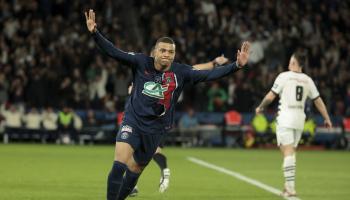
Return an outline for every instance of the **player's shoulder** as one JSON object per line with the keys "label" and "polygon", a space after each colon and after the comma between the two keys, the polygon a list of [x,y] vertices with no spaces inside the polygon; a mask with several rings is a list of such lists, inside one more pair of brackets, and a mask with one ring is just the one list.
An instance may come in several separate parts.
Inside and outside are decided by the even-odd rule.
{"label": "player's shoulder", "polygon": [[284,79],[290,76],[290,75],[289,71],[287,71],[279,73],[276,79]]}
{"label": "player's shoulder", "polygon": [[284,71],[286,72],[282,72],[277,76],[285,78],[295,77],[307,79],[309,78],[308,75],[307,75],[303,73],[291,71]]}
{"label": "player's shoulder", "polygon": [[307,74],[303,74],[306,80],[310,83],[314,83],[313,79],[308,75]]}
{"label": "player's shoulder", "polygon": [[151,57],[143,53],[131,52],[127,52],[128,54],[136,57],[142,59],[148,59]]}
{"label": "player's shoulder", "polygon": [[193,68],[193,67],[189,65],[176,62],[173,62],[172,65],[173,70],[178,71],[185,71],[192,70]]}
{"label": "player's shoulder", "polygon": [[301,80],[309,81],[307,82],[313,81],[311,77],[304,73],[297,73],[298,78],[303,79]]}
{"label": "player's shoulder", "polygon": [[137,59],[139,64],[148,64],[153,63],[153,58],[148,55],[147,55],[143,53],[127,52],[128,54],[132,55]]}

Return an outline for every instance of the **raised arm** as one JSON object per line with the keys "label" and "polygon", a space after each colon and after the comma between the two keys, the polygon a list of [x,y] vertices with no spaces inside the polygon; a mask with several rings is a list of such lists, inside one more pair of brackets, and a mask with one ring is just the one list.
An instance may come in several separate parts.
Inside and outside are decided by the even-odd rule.
{"label": "raised arm", "polygon": [[325,105],[321,97],[319,97],[313,101],[315,102],[314,103],[316,107],[323,117],[324,119],[324,123],[328,129],[332,128],[332,123],[331,121]]}
{"label": "raised arm", "polygon": [[218,79],[228,75],[236,71],[237,71],[245,65],[247,64],[250,52],[250,43],[248,42],[244,42],[240,50],[237,51],[237,61],[233,63],[225,65],[220,67],[220,66],[209,71],[210,70],[191,70],[188,74],[193,84],[194,83],[205,81],[210,81]]}
{"label": "raised arm", "polygon": [[212,61],[205,63],[204,63],[193,65],[193,68],[197,70],[211,70],[216,66],[223,65],[228,62],[228,57],[227,59],[224,55],[220,55],[222,56],[217,57]]}
{"label": "raised arm", "polygon": [[91,8],[88,13],[86,12],[85,11],[86,23],[88,29],[92,35],[95,41],[100,48],[101,49],[109,56],[116,59],[117,60],[125,63],[130,65],[134,65],[137,63],[137,59],[134,53],[128,53],[121,50],[116,47],[100,33],[97,29],[97,25],[95,21],[95,13]]}

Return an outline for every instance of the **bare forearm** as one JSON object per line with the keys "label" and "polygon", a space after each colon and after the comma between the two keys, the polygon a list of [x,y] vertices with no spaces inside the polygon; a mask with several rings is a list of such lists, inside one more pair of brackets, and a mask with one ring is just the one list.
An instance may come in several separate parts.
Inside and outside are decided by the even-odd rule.
{"label": "bare forearm", "polygon": [[270,91],[264,98],[258,107],[262,109],[266,108],[268,105],[272,103],[276,96],[274,93]]}
{"label": "bare forearm", "polygon": [[193,65],[193,69],[194,68],[197,70],[212,70],[214,66],[214,62],[210,61],[211,62],[204,63]]}
{"label": "bare forearm", "polygon": [[318,110],[321,114],[325,120],[330,120],[330,118],[325,105],[322,99],[323,98],[318,97],[320,98],[317,98],[314,102],[315,105]]}
{"label": "bare forearm", "polygon": [[259,107],[264,109],[265,108],[270,104],[271,104],[273,100],[269,99],[266,97],[265,97],[260,104]]}

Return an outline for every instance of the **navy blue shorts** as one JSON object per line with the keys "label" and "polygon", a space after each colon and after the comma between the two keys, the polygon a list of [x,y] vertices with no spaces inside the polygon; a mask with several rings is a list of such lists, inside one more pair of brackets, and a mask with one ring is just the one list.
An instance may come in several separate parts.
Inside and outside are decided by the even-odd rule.
{"label": "navy blue shorts", "polygon": [[118,132],[116,140],[118,142],[124,142],[130,144],[131,146],[134,150],[134,154],[133,156],[135,160],[139,165],[144,166],[145,166],[151,161],[154,154],[161,141],[164,134],[162,131],[154,133],[147,133],[136,127],[131,125],[126,124],[122,124]]}

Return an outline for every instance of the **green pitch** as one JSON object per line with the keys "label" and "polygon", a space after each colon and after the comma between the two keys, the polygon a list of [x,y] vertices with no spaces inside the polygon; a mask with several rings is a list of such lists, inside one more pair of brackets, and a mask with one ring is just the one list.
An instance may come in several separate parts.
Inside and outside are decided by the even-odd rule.
{"label": "green pitch", "polygon": [[[67,146],[45,145],[4,145],[0,144],[0,200],[105,200],[106,178],[112,163],[114,150],[114,146]],[[170,189],[164,194],[158,194],[158,187],[160,172],[157,166],[152,162],[144,172],[138,184],[140,192],[138,197],[128,199],[141,200],[245,200],[249,199],[268,200],[282,199],[276,195],[227,175],[204,167],[188,161],[186,157],[191,156],[241,174],[275,188],[282,189],[283,180],[281,176],[281,160],[280,153],[276,150],[245,150],[223,149],[192,149],[166,148],[165,153],[168,157],[171,173]],[[350,199],[350,152],[320,151],[303,151],[298,153],[297,160],[297,190],[301,200],[343,200]]]}

